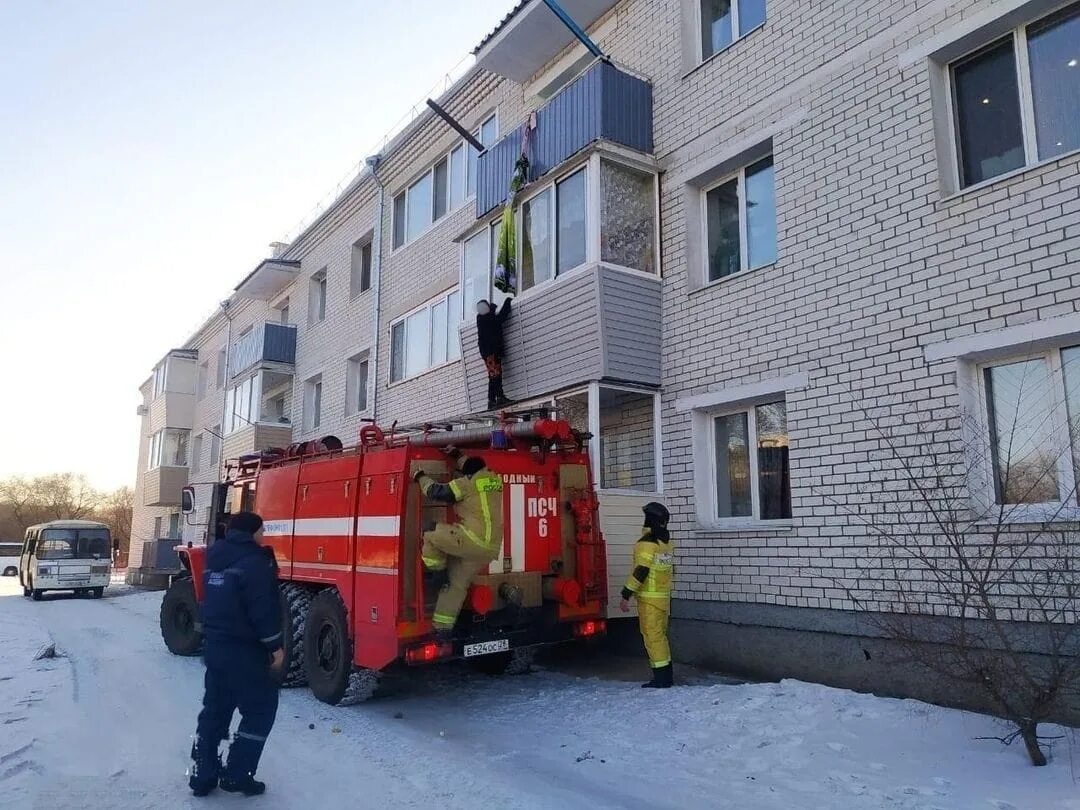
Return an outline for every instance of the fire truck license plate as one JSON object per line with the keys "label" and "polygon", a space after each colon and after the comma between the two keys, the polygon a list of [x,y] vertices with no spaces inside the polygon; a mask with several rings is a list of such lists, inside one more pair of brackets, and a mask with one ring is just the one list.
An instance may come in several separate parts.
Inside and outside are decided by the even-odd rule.
{"label": "fire truck license plate", "polygon": [[465,645],[463,651],[464,657],[472,657],[507,651],[509,650],[509,643],[508,639],[500,639],[491,641],[473,644],[469,645]]}

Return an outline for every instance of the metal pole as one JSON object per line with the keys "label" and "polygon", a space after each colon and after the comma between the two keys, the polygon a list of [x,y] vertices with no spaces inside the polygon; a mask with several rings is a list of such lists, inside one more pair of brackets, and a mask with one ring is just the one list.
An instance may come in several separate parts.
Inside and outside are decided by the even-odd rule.
{"label": "metal pole", "polygon": [[481,142],[467,130],[455,119],[439,105],[429,97],[426,102],[428,106],[457,132],[479,152],[483,152],[486,148],[482,142]]}
{"label": "metal pole", "polygon": [[595,57],[606,60],[606,56],[569,14],[554,0],[544,0],[544,2],[560,20],[574,35]]}

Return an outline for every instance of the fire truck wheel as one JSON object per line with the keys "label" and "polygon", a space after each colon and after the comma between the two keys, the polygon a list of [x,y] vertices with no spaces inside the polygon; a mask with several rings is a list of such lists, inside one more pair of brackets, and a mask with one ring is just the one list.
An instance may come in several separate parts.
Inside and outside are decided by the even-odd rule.
{"label": "fire truck wheel", "polygon": [[332,588],[319,592],[313,599],[308,613],[304,635],[303,652],[308,682],[312,692],[320,701],[333,705],[341,703],[349,686],[353,657],[352,643],[348,635],[346,609],[336,589]]}
{"label": "fire truck wheel", "polygon": [[195,595],[194,584],[190,577],[182,577],[174,580],[164,595],[160,611],[160,626],[162,637],[169,651],[177,655],[189,656],[198,654],[202,647],[202,634],[197,625],[198,607]]}
{"label": "fire truck wheel", "polygon": [[281,685],[285,687],[299,687],[307,684],[307,678],[304,666],[304,632],[310,606],[315,594],[310,587],[291,582],[283,582],[280,586],[282,599],[284,648],[286,664],[281,677]]}
{"label": "fire truck wheel", "polygon": [[493,654],[474,659],[471,664],[475,670],[487,675],[496,676],[510,675],[511,676],[528,674],[532,669],[532,664],[535,657],[535,650],[531,648],[519,648],[506,653]]}

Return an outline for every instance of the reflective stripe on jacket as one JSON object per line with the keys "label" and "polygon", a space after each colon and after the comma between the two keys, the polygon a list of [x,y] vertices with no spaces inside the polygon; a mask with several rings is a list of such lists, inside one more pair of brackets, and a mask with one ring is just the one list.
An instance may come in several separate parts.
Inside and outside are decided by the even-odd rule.
{"label": "reflective stripe on jacket", "polygon": [[[670,539],[666,542],[657,541],[647,529],[645,533],[635,546],[633,555],[634,569],[626,580],[625,589],[640,599],[666,602],[670,600],[673,584],[674,554],[674,542]],[[646,571],[644,578],[638,578]]]}
{"label": "reflective stripe on jacket", "polygon": [[[503,539],[503,485],[501,477],[484,469],[471,478],[456,478],[447,485],[454,498],[454,507],[458,517],[457,525],[474,544],[496,552]],[[442,486],[426,475],[421,481],[421,487],[426,497],[434,488]]]}

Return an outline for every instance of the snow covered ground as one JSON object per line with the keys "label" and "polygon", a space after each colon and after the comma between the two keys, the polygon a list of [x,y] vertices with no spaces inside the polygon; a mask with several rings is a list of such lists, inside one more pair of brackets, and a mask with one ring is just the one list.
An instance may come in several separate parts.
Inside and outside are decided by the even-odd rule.
{"label": "snow covered ground", "polygon": [[[169,656],[159,639],[156,620],[161,595],[115,589],[102,601],[59,599],[36,603],[23,599],[10,579],[0,580],[0,806],[22,808],[181,808],[217,804],[279,809],[330,806],[369,808],[619,808],[736,808],[740,810],[902,808],[1080,810],[1080,741],[1071,729],[1046,729],[1058,735],[1050,767],[1029,767],[1021,747],[973,739],[1001,733],[994,720],[911,701],[888,700],[796,682],[734,686],[707,682],[658,693],[621,682],[543,672],[520,678],[490,679],[445,669],[426,671],[395,697],[351,708],[330,708],[315,701],[306,690],[286,690],[260,773],[270,791],[259,801],[220,796],[201,801],[188,797],[184,774],[201,687],[200,661]],[[45,643],[55,643],[63,658],[33,662],[34,653]]]}

